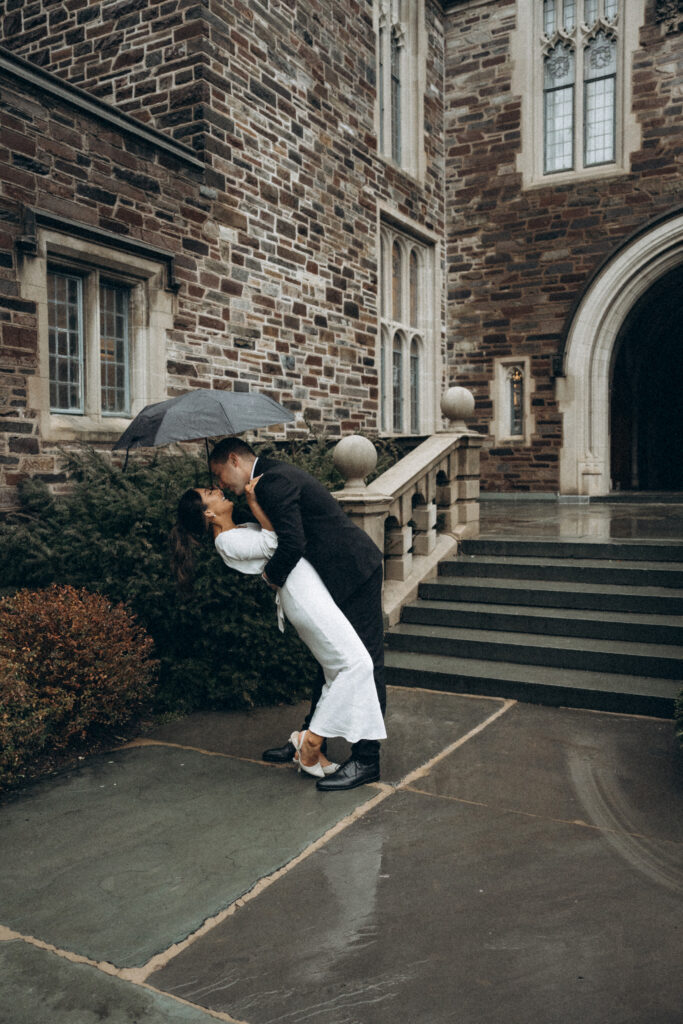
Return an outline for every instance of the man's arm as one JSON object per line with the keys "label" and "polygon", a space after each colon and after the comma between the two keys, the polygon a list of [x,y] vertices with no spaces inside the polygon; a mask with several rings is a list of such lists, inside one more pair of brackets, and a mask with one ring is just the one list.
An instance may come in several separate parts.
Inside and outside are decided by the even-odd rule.
{"label": "man's arm", "polygon": [[301,517],[299,485],[285,474],[279,472],[264,475],[257,485],[256,492],[260,503],[270,519],[278,537],[278,546],[276,552],[267,564],[264,571],[267,580],[278,587],[282,585],[293,568],[304,554],[306,545],[306,540]]}

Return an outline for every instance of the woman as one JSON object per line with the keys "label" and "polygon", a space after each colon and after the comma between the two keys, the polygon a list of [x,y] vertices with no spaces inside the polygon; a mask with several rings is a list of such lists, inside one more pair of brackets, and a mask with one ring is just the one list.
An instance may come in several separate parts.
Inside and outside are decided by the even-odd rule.
{"label": "woman", "polygon": [[[328,761],[321,751],[324,737],[341,736],[353,744],[360,739],[384,739],[386,733],[375,685],[372,659],[355,631],[334,601],[313,566],[302,557],[275,596],[282,630],[281,612],[289,620],[322,667],[326,682],[307,731],[292,733],[290,740],[295,748],[299,769],[319,778],[336,771],[339,766]],[[182,494],[178,509],[178,522],[174,531],[176,576],[182,581],[187,578],[191,541],[212,533],[216,548],[225,563],[243,573],[260,575],[277,547],[277,537],[255,494],[258,476],[244,487],[247,502],[258,524],[235,525],[232,515],[233,504],[219,489],[193,488]]]}

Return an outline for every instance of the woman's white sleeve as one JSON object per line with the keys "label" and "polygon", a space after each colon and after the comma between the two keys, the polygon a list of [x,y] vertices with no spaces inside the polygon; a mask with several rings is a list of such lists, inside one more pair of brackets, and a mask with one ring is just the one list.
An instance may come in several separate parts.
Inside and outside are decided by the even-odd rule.
{"label": "woman's white sleeve", "polygon": [[215,544],[217,550],[224,562],[230,567],[247,574],[261,574],[266,563],[272,556],[277,547],[277,535],[273,532],[247,526],[235,528],[221,533],[216,537]]}

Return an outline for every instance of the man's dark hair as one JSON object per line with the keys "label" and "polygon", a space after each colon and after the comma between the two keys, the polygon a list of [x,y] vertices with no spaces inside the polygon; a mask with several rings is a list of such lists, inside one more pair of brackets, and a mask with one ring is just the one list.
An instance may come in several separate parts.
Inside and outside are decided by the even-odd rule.
{"label": "man's dark hair", "polygon": [[237,437],[227,437],[218,442],[211,451],[209,458],[210,463],[215,462],[219,464],[225,463],[231,454],[234,453],[240,456],[255,455],[254,451],[249,444]]}

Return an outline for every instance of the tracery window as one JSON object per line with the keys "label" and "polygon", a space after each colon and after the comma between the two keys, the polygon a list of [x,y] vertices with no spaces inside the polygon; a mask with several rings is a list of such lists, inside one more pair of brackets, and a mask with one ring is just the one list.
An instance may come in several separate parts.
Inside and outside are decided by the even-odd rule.
{"label": "tracery window", "polygon": [[428,428],[426,418],[429,414],[429,368],[434,364],[430,303],[429,299],[433,269],[433,248],[387,225],[382,225],[380,239],[380,272],[379,276],[381,325],[380,352],[380,421],[383,432],[400,434],[424,432]]}
{"label": "tracery window", "polygon": [[588,168],[615,162],[617,143],[617,112],[619,91],[618,70],[620,51],[620,0],[540,0],[542,22],[541,47],[543,70],[543,174]]}
{"label": "tracery window", "polygon": [[424,18],[424,0],[374,0],[374,17],[377,48],[377,125],[379,153],[416,177],[422,172],[423,157],[423,116],[420,98],[424,90],[424,49],[422,26]]}

